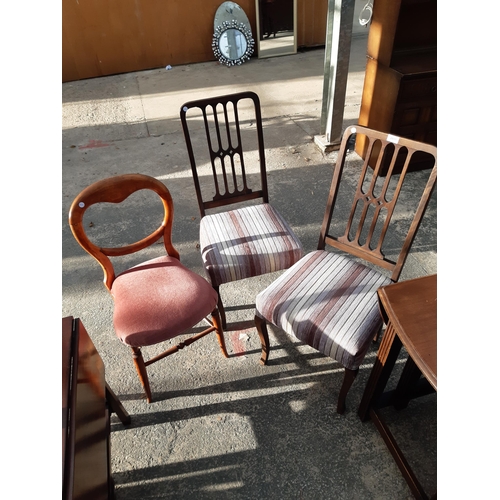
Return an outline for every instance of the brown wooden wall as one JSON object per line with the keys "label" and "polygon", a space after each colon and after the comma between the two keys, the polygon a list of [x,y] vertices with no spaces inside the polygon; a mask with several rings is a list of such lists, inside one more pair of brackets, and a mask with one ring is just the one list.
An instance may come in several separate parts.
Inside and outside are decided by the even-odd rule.
{"label": "brown wooden wall", "polygon": [[[215,12],[222,2],[221,0],[62,0],[62,72],[63,82],[108,75],[176,65],[215,60],[211,45]],[[297,0],[297,43],[300,48],[325,44],[327,0]],[[243,8],[249,19],[254,37],[256,37],[256,19],[255,0],[238,0],[238,4]]]}
{"label": "brown wooden wall", "polygon": [[328,4],[328,0],[297,0],[297,47],[312,47],[325,44]]}

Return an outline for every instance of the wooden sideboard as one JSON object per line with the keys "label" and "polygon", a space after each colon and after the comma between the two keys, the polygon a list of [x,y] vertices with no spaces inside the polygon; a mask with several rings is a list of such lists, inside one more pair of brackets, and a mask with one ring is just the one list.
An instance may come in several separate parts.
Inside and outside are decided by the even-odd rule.
{"label": "wooden sideboard", "polygon": [[[437,0],[375,0],[367,47],[367,64],[359,120],[359,124],[384,132],[437,146]],[[415,165],[414,170],[433,167],[424,154]],[[366,151],[366,142],[360,137],[356,144],[356,152],[364,158]]]}
{"label": "wooden sideboard", "polygon": [[101,500],[114,498],[114,487],[111,475],[110,462],[110,427],[109,418],[111,412],[116,412],[124,425],[130,423],[130,417],[105,381],[105,372],[103,362],[81,321],[72,317],[64,317],[62,321],[62,459],[63,470],[62,479],[63,500]]}

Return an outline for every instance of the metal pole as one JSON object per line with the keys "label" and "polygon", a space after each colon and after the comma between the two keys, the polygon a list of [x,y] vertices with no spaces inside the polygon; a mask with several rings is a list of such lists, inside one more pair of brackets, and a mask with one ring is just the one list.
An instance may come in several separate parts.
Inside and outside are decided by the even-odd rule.
{"label": "metal pole", "polygon": [[343,130],[343,121],[348,72],[351,46],[355,0],[328,0],[328,7],[327,30],[326,36],[323,94],[321,122],[321,135],[314,138],[316,144],[325,151],[335,150],[339,147]]}

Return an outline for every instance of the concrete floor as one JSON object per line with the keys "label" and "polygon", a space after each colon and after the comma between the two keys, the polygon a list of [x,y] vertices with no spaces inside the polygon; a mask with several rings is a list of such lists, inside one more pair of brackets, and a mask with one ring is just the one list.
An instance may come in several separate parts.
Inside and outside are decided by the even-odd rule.
{"label": "concrete floor", "polygon": [[[255,295],[276,277],[272,275],[226,285],[221,291],[228,310],[227,344],[231,357],[224,360],[212,335],[149,368],[155,402],[146,404],[128,349],[116,339],[112,326],[112,300],[103,285],[101,267],[76,244],[66,221],[71,200],[91,182],[120,173],[141,172],[161,179],[171,191],[176,209],[173,239],[185,265],[204,276],[198,245],[199,214],[179,119],[179,109],[184,102],[201,97],[245,90],[258,92],[262,105],[271,200],[292,226],[308,251],[315,249],[336,153],[323,154],[312,141],[319,132],[323,78],[323,49],[283,57],[249,61],[241,66],[229,68],[214,62],[152,70],[63,84],[62,183],[62,315],[81,318],[104,362],[108,382],[133,418],[129,428],[112,416],[111,461],[117,500],[158,499],[412,499],[411,492],[372,422],[362,423],[356,413],[378,346],[373,345],[348,396],[348,409],[342,417],[334,411],[342,374],[342,366],[274,329],[270,330],[272,350],[268,367],[259,366],[260,342],[252,323]],[[437,488],[436,396],[429,396],[410,403],[410,410],[397,414],[388,411],[392,429],[424,486],[431,492]],[[402,275],[402,280],[436,272],[436,208],[435,195]],[[345,126],[357,122],[363,83],[366,37],[354,37],[345,109]],[[149,356],[159,352],[164,345],[145,350]]]}

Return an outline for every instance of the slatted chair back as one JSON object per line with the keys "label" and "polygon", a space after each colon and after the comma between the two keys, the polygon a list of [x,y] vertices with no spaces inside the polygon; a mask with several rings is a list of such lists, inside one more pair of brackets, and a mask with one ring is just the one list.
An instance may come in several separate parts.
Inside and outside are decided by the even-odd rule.
{"label": "slatted chair back", "polygon": [[[207,210],[260,198],[264,203],[268,203],[268,193],[260,101],[258,96],[253,92],[248,91],[239,93],[187,102],[181,107],[180,115],[195,186],[201,217],[205,216]],[[209,165],[206,175],[212,177],[211,189],[204,189],[201,180],[202,174],[201,167]],[[255,168],[251,173],[248,169],[249,164],[258,166],[258,176]],[[253,161],[247,161],[251,155]]]}
{"label": "slatted chair back", "polygon": [[[318,250],[324,250],[329,245],[372,263],[391,272],[391,278],[394,282],[398,280],[437,180],[437,147],[380,132],[357,125],[347,129],[344,133],[338,155],[318,244]],[[414,168],[413,161],[421,161],[423,154],[427,155],[433,165],[428,177],[426,185],[414,211],[414,216],[406,221],[406,230],[396,254],[392,250],[390,258],[385,252],[383,245],[394,217],[398,200],[404,191],[405,181]],[[334,211],[345,210],[345,199],[340,203],[339,197],[343,176],[349,175],[347,166],[354,141],[361,135],[367,146],[366,153],[361,168],[361,173],[348,210],[347,223],[338,233],[331,234],[332,220],[343,219],[334,215]],[[389,166],[386,174],[381,176],[387,163]]]}

